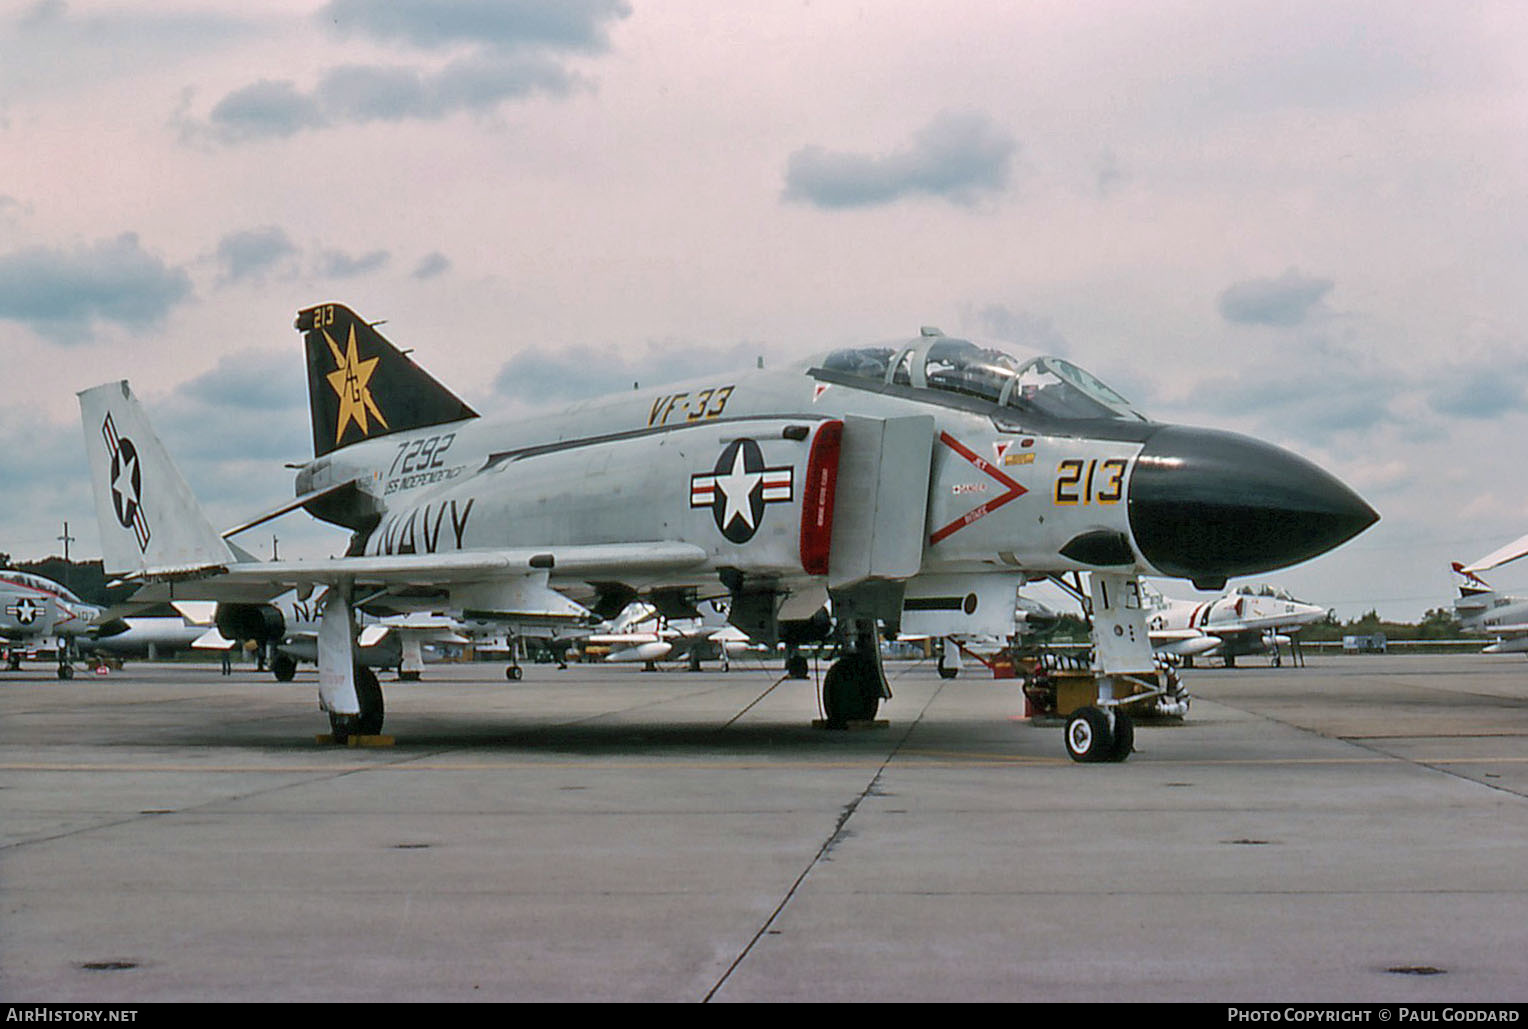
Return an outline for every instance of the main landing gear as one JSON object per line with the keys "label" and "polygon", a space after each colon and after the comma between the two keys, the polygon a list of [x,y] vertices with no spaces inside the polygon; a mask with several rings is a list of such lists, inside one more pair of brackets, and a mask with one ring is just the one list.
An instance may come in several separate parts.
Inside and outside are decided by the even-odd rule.
{"label": "main landing gear", "polygon": [[823,681],[822,698],[826,727],[832,729],[845,729],[850,722],[874,720],[882,699],[890,696],[881,665],[878,634],[874,621],[856,622],[847,650],[833,663]]}
{"label": "main landing gear", "polygon": [[318,638],[320,705],[328,715],[334,743],[346,744],[356,737],[380,735],[384,718],[382,691],[374,671],[356,660],[357,627],[354,622],[350,583],[337,583],[327,596],[321,616]]}
{"label": "main landing gear", "polygon": [[74,661],[78,658],[78,654],[73,637],[59,637],[57,651],[58,656],[57,677],[61,680],[71,680],[75,673]]}
{"label": "main landing gear", "polygon": [[384,719],[384,706],[382,689],[374,671],[370,668],[357,664],[353,670],[355,689],[361,712],[352,716],[330,712],[329,717],[332,733],[336,743],[346,743],[351,736],[374,736],[381,732]]}
{"label": "main landing gear", "polygon": [[269,663],[272,674],[277,681],[288,682],[294,678],[297,670],[297,660],[284,652],[275,651],[270,658]]}
{"label": "main landing gear", "polygon": [[506,639],[510,661],[505,670],[506,679],[510,681],[521,681],[523,677],[523,669],[520,663],[521,649],[521,641],[519,636],[513,633],[508,633]]}

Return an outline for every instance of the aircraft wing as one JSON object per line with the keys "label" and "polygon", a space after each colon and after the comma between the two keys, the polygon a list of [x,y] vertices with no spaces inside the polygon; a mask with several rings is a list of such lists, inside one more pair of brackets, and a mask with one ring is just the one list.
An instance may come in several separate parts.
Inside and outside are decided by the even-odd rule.
{"label": "aircraft wing", "polygon": [[1154,647],[1161,644],[1206,638],[1209,633],[1195,629],[1184,629],[1155,629],[1150,631],[1149,636]]}
{"label": "aircraft wing", "polygon": [[1519,559],[1528,554],[1528,535],[1524,535],[1516,540],[1461,569],[1463,573],[1475,573],[1492,569]]}
{"label": "aircraft wing", "polygon": [[523,548],[292,561],[234,563],[218,569],[207,569],[204,578],[172,577],[159,582],[151,570],[137,577],[146,582],[132,602],[206,600],[263,603],[287,590],[309,588],[320,585],[374,587],[386,592],[416,589],[450,592],[455,608],[501,614],[533,614],[540,617],[585,619],[588,612],[556,592],[555,583],[569,584],[615,576],[628,577],[676,572],[701,563],[707,554],[700,546],[671,541],[536,548]]}
{"label": "aircraft wing", "polygon": [[1188,628],[1182,629],[1157,629],[1149,632],[1151,646],[1154,652],[1181,657],[1192,657],[1204,654],[1219,648],[1223,642],[1220,636],[1204,631]]}

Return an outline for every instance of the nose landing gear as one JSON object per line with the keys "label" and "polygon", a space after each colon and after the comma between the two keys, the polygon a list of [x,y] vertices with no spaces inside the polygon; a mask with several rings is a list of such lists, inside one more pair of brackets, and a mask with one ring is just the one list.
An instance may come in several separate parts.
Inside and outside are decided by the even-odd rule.
{"label": "nose landing gear", "polygon": [[1089,705],[1073,712],[1066,724],[1065,741],[1068,754],[1073,760],[1083,763],[1124,762],[1134,747],[1134,729],[1132,719],[1122,710],[1107,711]]}

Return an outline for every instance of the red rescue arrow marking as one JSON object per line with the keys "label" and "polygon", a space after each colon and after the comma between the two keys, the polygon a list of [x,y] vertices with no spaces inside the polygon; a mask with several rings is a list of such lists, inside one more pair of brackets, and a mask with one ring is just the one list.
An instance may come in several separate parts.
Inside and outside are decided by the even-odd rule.
{"label": "red rescue arrow marking", "polygon": [[946,432],[941,432],[939,440],[984,473],[1006,488],[1006,492],[974,509],[933,533],[930,538],[930,545],[937,544],[959,530],[979,520],[1000,507],[1028,492],[1026,488],[1004,474],[995,466],[962,444]]}

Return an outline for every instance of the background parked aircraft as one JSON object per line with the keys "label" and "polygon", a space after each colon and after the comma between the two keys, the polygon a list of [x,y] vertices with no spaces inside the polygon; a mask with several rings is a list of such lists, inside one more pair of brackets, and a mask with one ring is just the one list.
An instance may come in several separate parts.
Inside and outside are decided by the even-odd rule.
{"label": "background parked aircraft", "polygon": [[1265,585],[1239,587],[1209,602],[1169,599],[1150,586],[1142,588],[1149,606],[1148,624],[1153,646],[1158,652],[1191,663],[1194,657],[1221,657],[1227,667],[1234,667],[1237,656],[1271,652],[1275,666],[1282,663],[1282,647],[1297,653],[1295,635],[1301,627],[1324,620],[1327,610],[1298,600],[1284,590]]}
{"label": "background parked aircraft", "polygon": [[76,641],[89,633],[103,608],[85,602],[61,584],[31,573],[14,570],[0,570],[0,639],[6,644],[8,668],[19,669],[23,651],[36,647],[44,641],[54,641],[58,654],[57,673],[59,678],[72,678],[74,673],[73,661],[78,655]]}
{"label": "background parked aircraft", "polygon": [[720,600],[705,600],[692,606],[694,617],[666,617],[651,604],[641,603],[630,605],[607,631],[590,634],[583,641],[586,646],[609,648],[603,660],[613,663],[642,663],[645,669],[653,670],[659,661],[683,661],[691,671],[699,671],[705,661],[719,661],[725,671],[733,658],[742,656],[751,647],[748,637],[727,621],[727,604]]}
{"label": "background parked aircraft", "polygon": [[1528,552],[1528,536],[1468,566],[1455,562],[1452,567],[1459,580],[1459,595],[1454,602],[1454,610],[1464,632],[1477,635],[1494,637],[1494,642],[1483,648],[1483,653],[1511,653],[1528,652],[1528,598],[1504,594],[1493,589],[1478,573],[1512,561]]}

